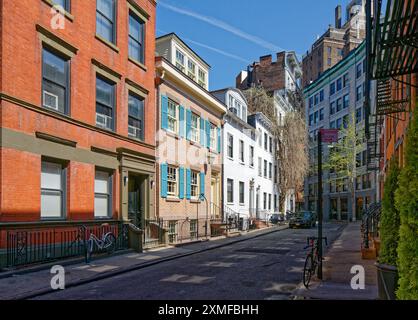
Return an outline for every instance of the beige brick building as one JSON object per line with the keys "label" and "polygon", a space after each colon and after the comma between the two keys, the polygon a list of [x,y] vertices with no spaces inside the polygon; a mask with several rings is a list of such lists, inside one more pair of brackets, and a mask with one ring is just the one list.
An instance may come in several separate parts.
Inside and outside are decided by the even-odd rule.
{"label": "beige brick building", "polygon": [[170,242],[178,242],[192,240],[210,233],[209,223],[211,216],[219,216],[221,212],[221,190],[222,174],[221,139],[222,119],[227,107],[208,92],[209,71],[211,67],[202,59],[176,35],[172,33],[157,39],[156,77],[157,99],[157,150],[158,166],[157,199],[156,204],[159,219],[164,219],[164,227],[168,229],[168,237]]}

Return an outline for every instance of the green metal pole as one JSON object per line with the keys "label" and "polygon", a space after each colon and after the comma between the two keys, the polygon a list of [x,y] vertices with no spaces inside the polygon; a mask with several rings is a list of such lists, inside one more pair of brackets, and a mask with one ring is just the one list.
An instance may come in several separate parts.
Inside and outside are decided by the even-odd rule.
{"label": "green metal pole", "polygon": [[317,201],[318,221],[318,251],[319,255],[318,274],[318,279],[322,280],[322,222],[323,218],[322,207],[322,141],[321,130],[319,130],[317,139],[318,141],[318,197]]}

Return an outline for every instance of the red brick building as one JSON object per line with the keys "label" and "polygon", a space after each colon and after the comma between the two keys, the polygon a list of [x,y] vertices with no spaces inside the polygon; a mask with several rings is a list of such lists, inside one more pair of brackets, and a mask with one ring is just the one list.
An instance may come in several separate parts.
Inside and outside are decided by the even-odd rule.
{"label": "red brick building", "polygon": [[4,227],[6,222],[46,222],[57,221],[67,224],[77,221],[132,220],[138,224],[146,216],[155,216],[153,183],[155,172],[155,91],[154,82],[155,20],[156,2],[152,0],[102,0],[94,1],[72,0],[0,1],[0,102],[1,106],[0,221]]}

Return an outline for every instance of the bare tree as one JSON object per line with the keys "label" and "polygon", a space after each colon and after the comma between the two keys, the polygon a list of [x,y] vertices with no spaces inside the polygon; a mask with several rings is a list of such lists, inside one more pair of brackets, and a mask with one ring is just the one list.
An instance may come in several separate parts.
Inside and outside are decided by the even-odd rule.
{"label": "bare tree", "polygon": [[308,170],[307,139],[306,123],[299,111],[291,111],[286,114],[280,123],[275,107],[274,98],[267,93],[262,87],[252,87],[244,92],[248,103],[248,109],[250,113],[261,112],[270,120],[273,125],[273,133],[276,143],[277,141],[276,155],[278,162],[277,170],[276,174],[278,186],[280,191],[279,202],[280,211],[283,211],[286,197],[289,191],[294,190],[295,193],[302,189],[305,176]]}

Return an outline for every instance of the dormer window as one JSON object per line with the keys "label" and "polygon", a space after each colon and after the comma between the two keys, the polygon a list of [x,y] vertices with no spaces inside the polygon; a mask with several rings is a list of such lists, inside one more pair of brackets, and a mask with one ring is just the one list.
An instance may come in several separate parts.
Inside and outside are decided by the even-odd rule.
{"label": "dormer window", "polygon": [[196,79],[196,66],[194,62],[189,59],[188,62],[188,69],[187,74],[191,79],[195,81]]}
{"label": "dormer window", "polygon": [[183,72],[185,72],[185,57],[183,53],[178,50],[176,50],[176,67],[182,71]]}
{"label": "dormer window", "polygon": [[201,87],[206,88],[206,75],[205,71],[204,71],[201,69],[199,69],[198,74],[198,83]]}

